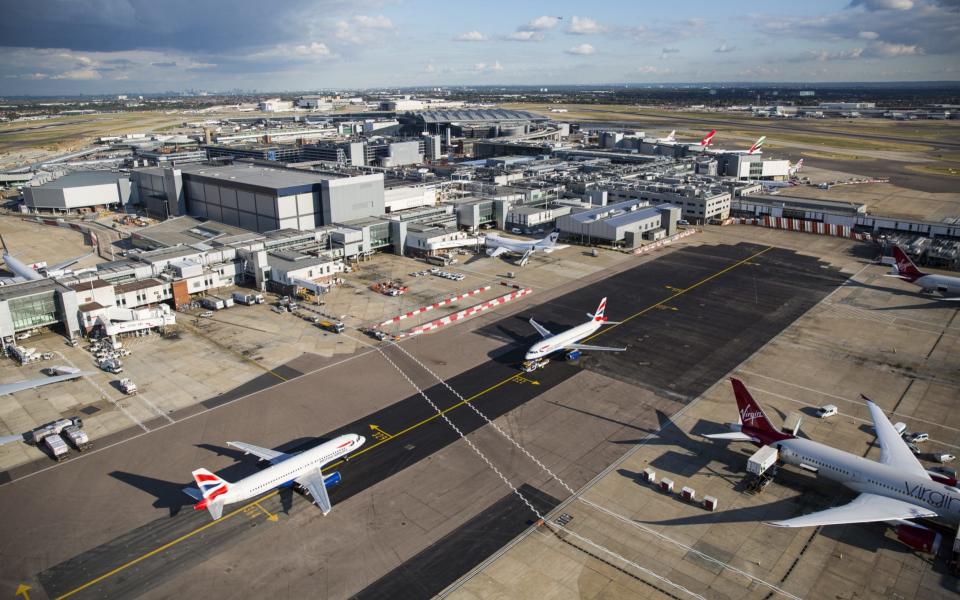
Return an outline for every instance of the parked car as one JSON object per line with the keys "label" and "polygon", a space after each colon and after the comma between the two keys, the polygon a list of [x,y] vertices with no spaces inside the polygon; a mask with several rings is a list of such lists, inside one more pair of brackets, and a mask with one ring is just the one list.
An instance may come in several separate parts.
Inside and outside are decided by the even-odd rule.
{"label": "parked car", "polygon": [[954,455],[947,453],[943,453],[934,455],[934,461],[941,463],[946,463],[954,461],[956,457]]}
{"label": "parked car", "polygon": [[914,432],[906,435],[905,439],[909,442],[918,444],[925,442],[929,440],[929,434],[922,432]]}
{"label": "parked car", "polygon": [[213,312],[209,311],[205,311],[197,315],[201,318],[212,318],[213,316]]}
{"label": "parked car", "polygon": [[835,405],[830,404],[822,406],[818,409],[817,416],[822,419],[830,417],[838,414],[838,409]]}

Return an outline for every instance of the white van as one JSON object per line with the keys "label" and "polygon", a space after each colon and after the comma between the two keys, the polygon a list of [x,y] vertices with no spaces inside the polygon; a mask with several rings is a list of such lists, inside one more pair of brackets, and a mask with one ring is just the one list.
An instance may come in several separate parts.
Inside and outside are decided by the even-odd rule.
{"label": "white van", "polygon": [[822,419],[830,417],[838,414],[838,410],[837,406],[830,404],[822,406],[818,409],[817,416]]}

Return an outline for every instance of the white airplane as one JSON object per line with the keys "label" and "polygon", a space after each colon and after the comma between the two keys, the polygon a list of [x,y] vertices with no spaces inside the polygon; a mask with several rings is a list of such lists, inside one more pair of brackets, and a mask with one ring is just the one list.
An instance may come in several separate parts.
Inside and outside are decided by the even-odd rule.
{"label": "white airplane", "polygon": [[565,352],[567,359],[577,359],[581,350],[598,351],[611,351],[616,352],[625,351],[626,348],[595,346],[577,343],[583,339],[589,337],[604,325],[613,325],[618,323],[608,321],[604,315],[607,299],[603,297],[595,314],[587,313],[591,320],[557,334],[554,334],[531,318],[529,322],[543,338],[531,346],[525,356],[525,364],[536,368],[536,362],[556,352]]}
{"label": "white airplane", "polygon": [[554,229],[550,234],[541,240],[527,241],[501,237],[494,234],[486,234],[484,243],[487,255],[491,257],[497,257],[507,253],[522,254],[521,262],[525,262],[534,252],[550,253],[559,249],[563,249],[569,246],[555,244],[560,234],[560,229]]}
{"label": "white airplane", "polygon": [[660,138],[655,138],[653,143],[662,143],[675,142],[676,140],[675,138],[676,130],[672,130],[666,137]]}
{"label": "white airplane", "polygon": [[803,166],[804,159],[802,157],[796,164],[788,167],[788,175],[792,177],[801,171]]}
{"label": "white airplane", "polygon": [[896,262],[890,275],[904,280],[920,287],[923,293],[939,292],[942,296],[941,300],[952,301],[960,301],[960,277],[924,273],[918,270],[914,263],[900,247],[896,246],[892,250]]}
{"label": "white airplane", "polygon": [[747,441],[759,446],[768,445],[778,449],[780,460],[841,484],[859,493],[857,498],[845,505],[789,519],[766,523],[778,527],[807,527],[856,523],[885,522],[894,526],[899,539],[915,549],[935,553],[941,538],[939,533],[911,520],[926,517],[954,525],[960,523],[960,492],[954,478],[934,474],[927,471],[913,454],[897,429],[878,406],[864,396],[882,452],[878,462],[810,440],[796,437],[776,430],[740,380],[731,378],[739,412],[738,423],[729,425],[731,432],[705,436],[713,439]]}
{"label": "white airplane", "polygon": [[31,266],[14,257],[9,251],[1,235],[0,237],[0,244],[3,248],[2,258],[8,270],[14,274],[14,277],[8,277],[0,278],[0,284],[4,285],[8,284],[45,279],[50,276],[61,274],[63,270],[93,253],[91,253],[77,257],[49,267],[42,267],[45,273],[41,273],[39,264]]}
{"label": "white airplane", "polygon": [[724,151],[725,153],[730,154],[744,154],[748,155],[761,154],[762,152],[762,147],[764,143],[766,138],[765,136],[761,136],[749,149],[745,150],[734,150]]}
{"label": "white airplane", "polygon": [[297,487],[307,492],[325,516],[331,511],[331,503],[326,489],[340,481],[339,471],[325,476],[321,470],[323,466],[360,448],[365,443],[365,437],[347,433],[303,452],[295,454],[288,454],[241,442],[226,442],[231,446],[271,463],[270,467],[235,482],[228,482],[205,469],[196,469],[192,474],[199,489],[190,487],[184,489],[185,493],[198,501],[194,506],[194,510],[208,509],[214,520],[220,519],[225,505],[243,501],[281,487]]}

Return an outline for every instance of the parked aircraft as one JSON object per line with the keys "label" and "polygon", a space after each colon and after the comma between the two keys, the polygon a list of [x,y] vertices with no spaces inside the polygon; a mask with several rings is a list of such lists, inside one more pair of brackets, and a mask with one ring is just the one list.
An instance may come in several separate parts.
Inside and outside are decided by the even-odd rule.
{"label": "parked aircraft", "polygon": [[788,167],[788,175],[792,177],[793,176],[802,171],[804,159],[800,158],[796,164]]}
{"label": "parked aircraft", "polygon": [[3,248],[2,258],[8,270],[14,274],[14,277],[8,277],[0,278],[0,284],[6,284],[45,279],[52,275],[61,273],[65,269],[93,253],[80,256],[49,267],[39,267],[36,265],[31,266],[14,257],[9,251],[1,235],[0,237],[0,244]]}
{"label": "parked aircraft", "polygon": [[486,234],[484,243],[486,248],[486,254],[491,257],[497,257],[507,253],[522,254],[521,262],[525,262],[534,252],[552,253],[554,250],[566,248],[568,246],[555,244],[560,234],[560,229],[554,229],[550,234],[541,240],[527,241],[501,237],[495,234]]}
{"label": "parked aircraft", "polygon": [[729,425],[732,432],[705,436],[712,439],[746,441],[759,446],[767,445],[778,449],[780,460],[841,484],[861,494],[845,505],[789,519],[766,523],[778,527],[806,527],[854,523],[883,522],[893,525],[899,540],[916,549],[935,553],[941,538],[940,534],[911,520],[921,518],[933,518],[954,525],[960,523],[960,490],[956,486],[956,479],[932,474],[923,467],[880,408],[868,398],[861,396],[868,406],[881,449],[879,461],[875,461],[830,447],[820,443],[777,431],[741,381],[731,378],[739,413],[738,423]]}
{"label": "parked aircraft", "polygon": [[666,137],[660,138],[655,138],[653,143],[658,143],[675,142],[676,140],[675,138],[676,130],[672,130]]}
{"label": "parked aircraft", "polygon": [[557,352],[564,352],[568,359],[577,359],[581,350],[598,351],[611,351],[616,352],[625,351],[626,348],[595,346],[579,343],[579,341],[592,335],[604,325],[612,325],[617,323],[608,321],[604,314],[607,298],[602,298],[595,314],[587,313],[591,320],[559,333],[554,334],[531,318],[529,322],[543,338],[531,346],[525,356],[525,365],[531,370],[538,367],[537,361]]}
{"label": "parked aircraft", "polygon": [[922,293],[930,293],[937,292],[943,296],[941,299],[949,301],[960,301],[960,277],[924,273],[918,270],[914,263],[900,247],[894,246],[893,253],[896,263],[892,270],[891,276],[900,278],[921,288]]}
{"label": "parked aircraft", "polygon": [[749,149],[745,150],[734,150],[724,151],[725,153],[730,154],[744,154],[749,155],[760,154],[761,150],[766,138],[765,136],[761,136]]}
{"label": "parked aircraft", "polygon": [[190,487],[184,489],[185,493],[198,501],[194,506],[195,510],[207,509],[214,520],[220,519],[225,505],[243,501],[281,487],[297,487],[307,492],[325,516],[331,511],[331,503],[326,489],[340,481],[339,471],[324,476],[322,472],[323,466],[360,448],[365,443],[365,437],[354,434],[340,436],[301,453],[288,454],[241,442],[226,442],[232,447],[271,463],[270,467],[235,482],[228,482],[205,469],[197,469],[192,473],[199,489]]}

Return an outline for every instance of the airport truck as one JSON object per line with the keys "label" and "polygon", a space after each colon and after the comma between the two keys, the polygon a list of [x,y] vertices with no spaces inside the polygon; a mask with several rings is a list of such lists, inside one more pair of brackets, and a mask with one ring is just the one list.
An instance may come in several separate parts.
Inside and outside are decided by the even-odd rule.
{"label": "airport truck", "polygon": [[757,493],[761,491],[771,482],[776,471],[775,465],[778,459],[779,451],[775,448],[770,446],[764,445],[753,454],[748,460],[746,469],[748,474],[747,490],[752,493]]}
{"label": "airport truck", "polygon": [[340,322],[336,322],[323,320],[316,324],[320,328],[333,333],[339,334],[344,332],[345,328],[344,324]]}
{"label": "airport truck", "polygon": [[135,383],[129,378],[124,378],[119,380],[118,386],[125,394],[129,395],[133,395],[137,394],[138,389]]}
{"label": "airport truck", "polygon": [[82,427],[82,421],[79,417],[59,419],[50,423],[46,424],[31,431],[26,436],[26,441],[39,445],[46,437],[60,434],[66,428],[71,426]]}
{"label": "airport truck", "polygon": [[237,303],[247,305],[261,304],[264,303],[264,298],[262,294],[236,291],[232,293],[232,299]]}
{"label": "airport truck", "polygon": [[202,307],[211,310],[220,310],[226,308],[225,304],[223,300],[217,297],[213,296],[205,296],[207,297],[200,298],[199,302]]}

